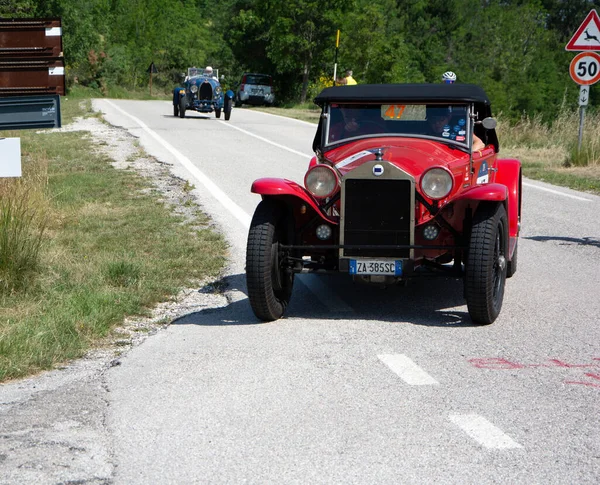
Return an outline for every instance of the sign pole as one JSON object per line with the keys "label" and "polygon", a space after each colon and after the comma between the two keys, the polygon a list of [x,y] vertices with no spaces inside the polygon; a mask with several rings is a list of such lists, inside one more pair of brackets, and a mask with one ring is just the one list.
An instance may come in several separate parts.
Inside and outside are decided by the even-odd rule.
{"label": "sign pole", "polygon": [[334,70],[333,77],[334,85],[336,84],[337,74],[337,69],[338,53],[339,47],[340,31],[339,29],[337,30],[336,43],[335,57],[334,66]]}
{"label": "sign pole", "polygon": [[585,106],[580,106],[580,118],[579,129],[578,148],[578,152],[582,151],[581,150],[583,133],[583,129],[585,114]]}
{"label": "sign pole", "polygon": [[582,143],[583,132],[583,128],[585,116],[585,109],[588,104],[590,88],[590,86],[586,85],[580,85],[579,101],[580,113],[579,135],[578,142],[578,152],[580,152]]}

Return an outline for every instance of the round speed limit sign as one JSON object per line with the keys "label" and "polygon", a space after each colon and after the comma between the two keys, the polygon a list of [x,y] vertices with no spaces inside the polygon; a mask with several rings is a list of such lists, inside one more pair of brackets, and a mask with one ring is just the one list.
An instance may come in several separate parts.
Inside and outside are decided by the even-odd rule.
{"label": "round speed limit sign", "polygon": [[584,85],[592,85],[600,80],[600,56],[597,52],[582,52],[575,56],[570,65],[570,74],[572,78],[577,84]]}

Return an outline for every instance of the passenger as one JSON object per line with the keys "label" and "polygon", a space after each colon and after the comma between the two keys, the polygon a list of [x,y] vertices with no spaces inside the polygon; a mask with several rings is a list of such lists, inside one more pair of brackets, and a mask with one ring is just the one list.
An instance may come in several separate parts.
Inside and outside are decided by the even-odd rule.
{"label": "passenger", "polygon": [[448,84],[452,84],[456,82],[457,78],[456,74],[455,73],[451,71],[446,71],[442,76],[442,82]]}
{"label": "passenger", "polygon": [[[440,136],[447,139],[460,140],[461,133],[456,133],[452,121],[452,110],[441,107],[436,107],[434,108],[430,108],[427,117],[431,134],[435,136]],[[485,148],[485,144],[474,132],[472,135],[473,140],[472,147],[472,151],[479,151]],[[465,123],[463,120],[463,126]]]}

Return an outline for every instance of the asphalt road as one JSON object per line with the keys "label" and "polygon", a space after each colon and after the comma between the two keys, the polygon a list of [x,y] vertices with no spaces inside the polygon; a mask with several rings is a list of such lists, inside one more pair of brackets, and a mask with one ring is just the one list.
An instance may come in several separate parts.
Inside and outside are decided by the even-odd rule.
{"label": "asphalt road", "polygon": [[[345,276],[299,276],[286,318],[269,324],[259,323],[252,313],[245,293],[244,260],[248,225],[260,197],[250,192],[251,181],[261,177],[284,177],[301,183],[311,152],[315,125],[244,109],[235,109],[229,122],[193,113],[184,119],[174,118],[169,102],[100,101],[96,103],[110,123],[127,128],[151,154],[173,165],[173,170],[196,186],[195,194],[226,235],[232,256],[226,273],[227,299],[210,309],[187,315],[133,349],[98,379],[73,378],[51,394],[64,416],[58,435],[89,421],[93,430],[80,456],[89,483],[416,483],[496,483],[593,484],[600,482],[600,281],[600,197],[525,180],[518,274],[508,280],[502,312],[493,326],[472,326],[463,300],[460,280],[417,281],[407,287],[380,289],[355,285]],[[69,417],[67,390],[95,404],[94,411]],[[22,483],[23,471],[15,470],[0,483]],[[0,449],[0,469],[11,453]],[[25,391],[35,393],[29,380]]]}

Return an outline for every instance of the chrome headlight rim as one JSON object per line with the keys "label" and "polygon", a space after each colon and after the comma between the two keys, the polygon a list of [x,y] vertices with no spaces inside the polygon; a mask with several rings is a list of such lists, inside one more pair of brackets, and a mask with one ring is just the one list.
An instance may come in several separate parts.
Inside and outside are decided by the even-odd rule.
{"label": "chrome headlight rim", "polygon": [[318,164],[311,168],[306,174],[304,178],[304,184],[307,190],[316,198],[325,199],[335,194],[339,188],[340,182],[337,172],[333,168],[328,165],[322,164]]}
{"label": "chrome headlight rim", "polygon": [[421,177],[420,182],[421,191],[429,198],[433,200],[440,200],[446,198],[452,191],[454,184],[454,179],[450,171],[446,167],[438,166],[429,168]]}
{"label": "chrome headlight rim", "polygon": [[222,88],[220,86],[216,86],[214,90],[214,98],[218,98],[222,93]]}
{"label": "chrome headlight rim", "polygon": [[196,93],[198,92],[198,86],[196,84],[192,84],[190,87],[190,91],[195,94]]}

